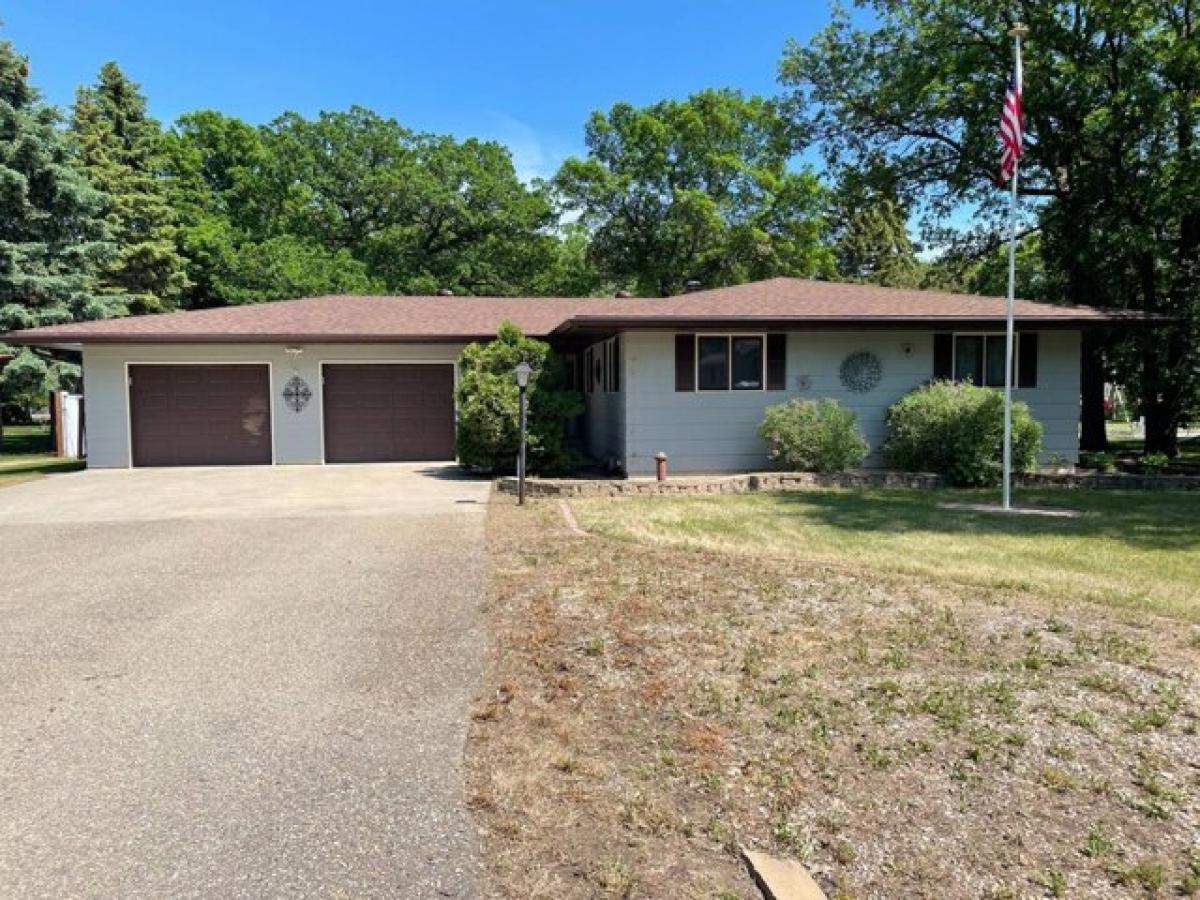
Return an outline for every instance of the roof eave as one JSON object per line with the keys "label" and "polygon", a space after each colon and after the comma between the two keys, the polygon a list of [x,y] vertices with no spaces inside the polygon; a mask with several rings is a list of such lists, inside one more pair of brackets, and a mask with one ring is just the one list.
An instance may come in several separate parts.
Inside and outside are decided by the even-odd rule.
{"label": "roof eave", "polygon": [[[874,317],[816,316],[792,317],[732,315],[728,316],[639,316],[635,317],[579,316],[571,318],[554,330],[553,334],[566,334],[592,329],[611,331],[626,330],[656,330],[673,329],[701,330],[736,326],[760,329],[794,330],[801,329],[851,329],[874,330],[887,329],[918,330],[1005,325],[1004,316],[970,316]],[[1046,330],[1074,330],[1086,327],[1102,327],[1118,325],[1162,325],[1165,321],[1146,317],[1108,316],[1051,317],[1017,316],[1017,324],[1021,327],[1035,327]]]}
{"label": "roof eave", "polygon": [[[290,333],[284,334],[235,334],[221,333],[199,334],[122,334],[118,333],[98,335],[26,334],[17,332],[9,335],[0,335],[0,342],[30,346],[78,349],[84,346],[139,344],[459,344],[496,339],[495,333],[466,334],[408,335],[353,334],[338,335]],[[547,337],[548,332],[526,332],[532,337]]]}

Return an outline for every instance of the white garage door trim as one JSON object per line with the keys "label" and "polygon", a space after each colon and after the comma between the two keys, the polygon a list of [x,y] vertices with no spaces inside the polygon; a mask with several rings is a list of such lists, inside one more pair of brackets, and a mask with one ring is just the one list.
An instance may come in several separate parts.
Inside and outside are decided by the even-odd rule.
{"label": "white garage door trim", "polygon": [[268,399],[270,428],[271,466],[276,465],[276,425],[273,364],[267,360],[196,360],[182,361],[160,360],[125,360],[124,365],[124,390],[127,455],[127,468],[133,469],[132,412],[131,392],[132,384],[130,366],[204,366],[227,365],[255,365],[267,367],[268,381]]}

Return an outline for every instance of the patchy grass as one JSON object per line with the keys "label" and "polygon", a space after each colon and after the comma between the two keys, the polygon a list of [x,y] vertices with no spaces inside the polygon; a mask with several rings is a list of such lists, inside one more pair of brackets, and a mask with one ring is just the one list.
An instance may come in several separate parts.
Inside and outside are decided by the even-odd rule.
{"label": "patchy grass", "polygon": [[[1200,885],[1198,740],[1200,631],[1175,589],[1142,603],[1120,594],[1116,572],[1143,553],[1159,553],[1174,585],[1173,553],[1189,554],[1185,511],[1171,507],[1158,522],[1132,498],[1133,537],[1106,536],[1116,555],[1097,555],[1078,592],[1049,571],[1065,547],[1037,549],[1072,537],[1049,528],[1035,541],[984,522],[954,531],[976,547],[976,559],[953,551],[935,512],[916,498],[866,495],[823,494],[770,506],[755,497],[689,501],[703,527],[679,518],[680,503],[666,498],[574,504],[580,520],[604,534],[580,538],[564,526],[556,503],[534,503],[519,511],[508,496],[496,496],[488,515],[493,571],[486,613],[491,649],[485,689],[476,708],[468,754],[470,800],[485,834],[490,895],[538,898],[629,897],[725,898],[758,896],[736,855],[741,844],[803,861],[833,898],[1146,897],[1193,891]],[[994,543],[1027,570],[1020,579],[1003,578],[982,549]],[[753,546],[739,538],[734,519],[753,531]]]}
{"label": "patchy grass", "polygon": [[5,426],[3,450],[0,454],[0,487],[8,486],[57,472],[72,471],[84,468],[85,464],[82,460],[63,459],[54,455],[48,426],[10,426]]}
{"label": "patchy grass", "polygon": [[[1139,458],[1144,452],[1144,439],[1138,436],[1133,424],[1110,422],[1107,425],[1107,435],[1110,452],[1122,457],[1131,458]],[[1189,467],[1200,465],[1200,435],[1194,431],[1180,430],[1179,435],[1179,457],[1177,461]]]}
{"label": "patchy grass", "polygon": [[995,499],[990,493],[890,491],[806,491],[723,497],[656,498],[654,503],[636,504],[597,500],[574,505],[583,526],[613,537],[679,547],[756,556],[796,557],[815,563],[845,565],[852,569],[911,575],[970,586],[1027,590],[1046,598],[1071,602],[1084,599],[1200,621],[1200,497],[1191,493],[1082,492],[1021,492],[1020,503],[1069,507],[1085,511],[1078,519],[1018,517],[939,508],[947,500]]}

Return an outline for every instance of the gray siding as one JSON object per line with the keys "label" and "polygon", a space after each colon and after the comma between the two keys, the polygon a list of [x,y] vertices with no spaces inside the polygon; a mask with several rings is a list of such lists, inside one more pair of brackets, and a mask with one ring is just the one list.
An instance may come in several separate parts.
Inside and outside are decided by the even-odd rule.
{"label": "gray siding", "polygon": [[[836,399],[855,412],[872,450],[867,466],[884,465],[880,449],[886,437],[886,411],[891,404],[932,376],[933,332],[819,332],[788,334],[786,390],[755,392],[674,392],[674,335],[666,332],[634,332],[623,335],[626,466],[629,474],[649,474],[654,468],[653,455],[660,450],[668,453],[672,472],[720,472],[768,469],[765,445],[755,434],[767,406],[798,397]],[[1042,332],[1040,339],[1038,388],[1015,391],[1015,398],[1026,401],[1045,428],[1045,459],[1058,454],[1074,462],[1078,451],[1079,390],[1079,336],[1077,332]],[[883,382],[865,395],[848,392],[840,383],[839,368],[846,355],[863,349],[877,354],[883,366]]]}
{"label": "gray siding", "polygon": [[[930,378],[932,371],[932,334],[915,332],[808,332],[788,335],[787,390],[762,392],[682,393],[674,392],[674,343],[670,332],[630,332],[621,340],[621,391],[612,394],[597,390],[587,396],[587,441],[589,453],[598,460],[624,460],[629,474],[649,474],[657,451],[669,453],[672,472],[760,470],[767,467],[766,451],[755,433],[766,406],[795,397],[833,397],[854,410],[874,451],[885,439],[885,411],[900,396]],[[314,390],[314,400],[300,414],[287,409],[280,395],[294,365],[281,345],[124,345],[87,348],[84,353],[85,396],[90,466],[121,467],[129,465],[126,371],[127,362],[270,362],[274,453],[278,465],[322,462],[320,361],[357,360],[457,361],[462,344],[439,345],[307,345],[295,368]],[[1045,459],[1057,455],[1074,462],[1078,452],[1079,386],[1079,336],[1077,332],[1041,332],[1038,389],[1016,391],[1017,398],[1027,401],[1045,428]],[[850,394],[841,386],[837,371],[846,354],[865,349],[878,354],[883,366],[883,383],[867,394]],[[882,457],[875,451],[867,465],[882,465]]]}
{"label": "gray siding", "polygon": [[457,362],[463,345],[306,345],[295,365],[295,372],[307,381],[315,396],[299,414],[285,407],[282,394],[284,384],[293,374],[293,362],[282,345],[115,345],[84,348],[83,361],[89,465],[97,467],[125,467],[129,465],[128,399],[125,364],[141,362],[263,362],[271,364],[271,383],[274,456],[276,464],[318,464],[322,462],[320,362],[340,360],[415,361]]}

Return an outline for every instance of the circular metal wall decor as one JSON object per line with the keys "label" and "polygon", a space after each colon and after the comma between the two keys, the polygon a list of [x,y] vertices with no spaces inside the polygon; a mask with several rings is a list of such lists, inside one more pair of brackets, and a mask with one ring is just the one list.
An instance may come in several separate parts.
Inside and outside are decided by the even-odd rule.
{"label": "circular metal wall decor", "polygon": [[840,367],[840,381],[846,389],[855,393],[864,393],[870,391],[878,385],[882,376],[882,367],[879,359],[875,354],[868,351],[860,351],[848,355],[843,361]]}
{"label": "circular metal wall decor", "polygon": [[285,384],[282,396],[288,408],[297,413],[301,412],[312,399],[312,392],[306,381],[298,375],[293,375]]}

